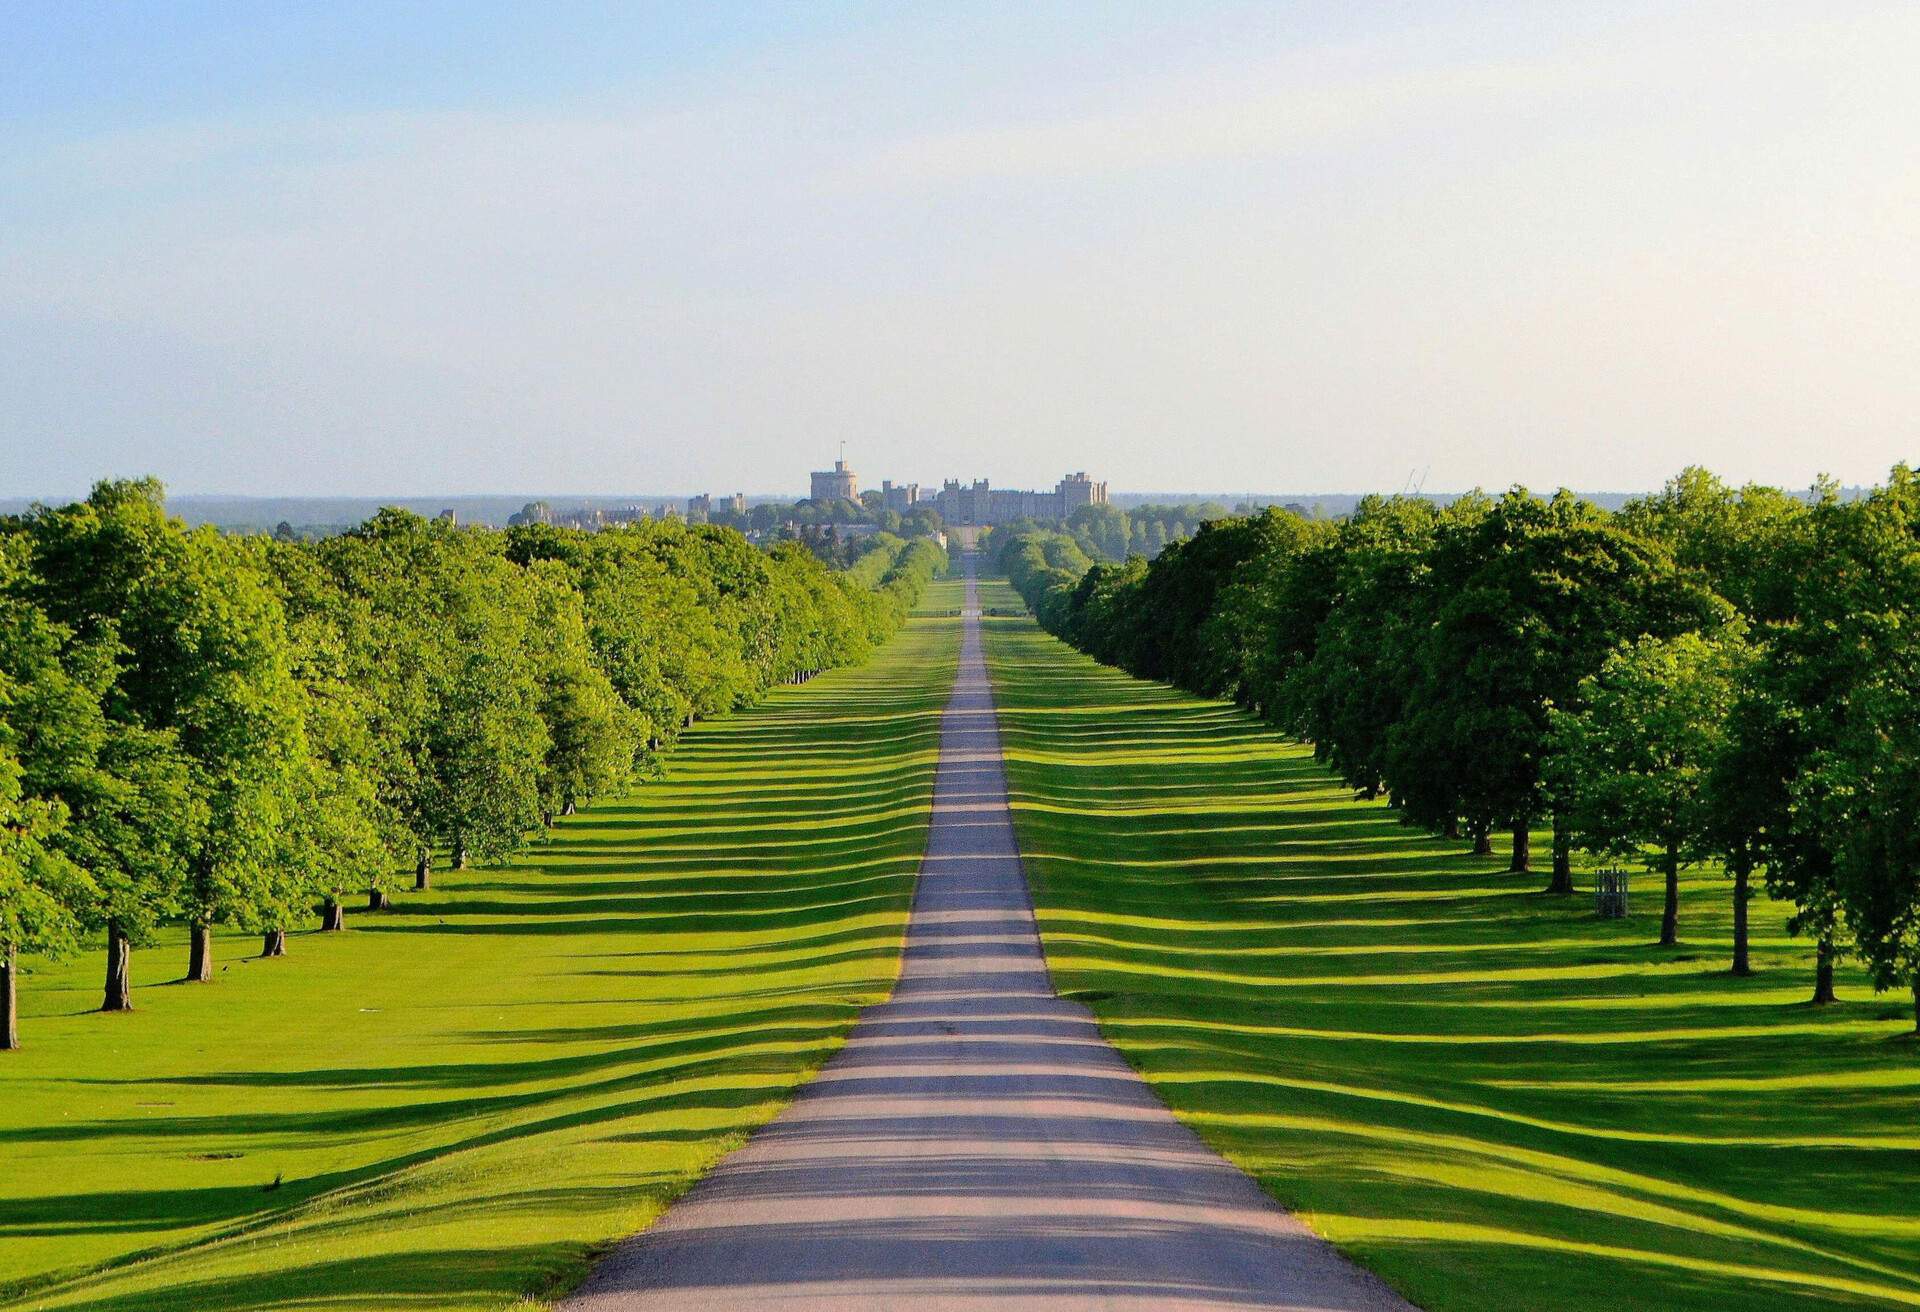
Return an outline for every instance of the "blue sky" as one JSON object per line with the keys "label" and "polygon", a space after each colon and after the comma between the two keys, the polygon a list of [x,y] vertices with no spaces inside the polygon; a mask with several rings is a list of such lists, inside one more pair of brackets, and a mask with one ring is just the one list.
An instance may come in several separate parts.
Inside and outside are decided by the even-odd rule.
{"label": "blue sky", "polygon": [[1086,467],[1124,488],[1317,491],[1484,486],[1643,488],[1696,461],[1736,479],[1872,481],[1920,447],[1920,173],[1911,162],[1920,127],[1920,7],[1909,3],[1234,5],[39,4],[0,5],[0,495],[68,495],[100,475],[157,472],[180,491],[360,493],[791,490],[842,441],[868,481],[972,475],[1031,485]]}
{"label": "blue sky", "polygon": [[345,108],[423,109],[487,103],[530,107],[665,73],[695,69],[759,48],[833,31],[859,12],[847,7],[834,19],[820,6],[581,3],[564,0],[535,4],[474,0],[439,3],[245,3],[184,0],[163,4],[11,0],[6,19],[9,39],[0,59],[0,113],[17,123],[44,123],[60,131],[121,126],[130,121],[231,113],[329,113]]}

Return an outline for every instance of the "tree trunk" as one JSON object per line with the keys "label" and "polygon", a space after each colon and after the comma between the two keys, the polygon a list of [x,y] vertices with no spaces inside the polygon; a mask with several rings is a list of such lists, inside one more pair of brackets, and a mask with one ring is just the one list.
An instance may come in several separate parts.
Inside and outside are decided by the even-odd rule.
{"label": "tree trunk", "polygon": [[387,892],[377,886],[369,887],[367,910],[371,912],[378,912],[387,910],[390,904]]}
{"label": "tree trunk", "polygon": [[1571,873],[1571,835],[1562,816],[1557,813],[1553,816],[1552,873],[1547,893],[1559,895],[1571,895],[1574,891]]}
{"label": "tree trunk", "polygon": [[1528,873],[1531,869],[1531,845],[1530,818],[1516,818],[1512,827],[1512,852],[1509,873]]}
{"label": "tree trunk", "polygon": [[1663,911],[1660,946],[1677,946],[1678,886],[1678,855],[1677,846],[1670,842],[1667,846],[1663,862],[1665,874],[1665,899]]}
{"label": "tree trunk", "polygon": [[1478,856],[1491,855],[1493,850],[1489,830],[1475,825],[1472,836],[1473,840],[1472,854]]}
{"label": "tree trunk", "polygon": [[9,942],[0,956],[0,1050],[13,1050],[20,1047],[17,1014],[17,952],[15,946]]}
{"label": "tree trunk", "polygon": [[422,848],[418,855],[416,866],[416,878],[415,887],[416,891],[429,889],[431,880],[431,854],[428,849]]}
{"label": "tree trunk", "polygon": [[1443,829],[1443,837],[1452,840],[1457,840],[1462,837],[1458,817],[1449,817]]}
{"label": "tree trunk", "polygon": [[335,898],[330,896],[325,901],[322,909],[320,929],[324,932],[337,932],[344,929],[344,906]]}
{"label": "tree trunk", "polygon": [[549,809],[543,809],[541,813],[541,820],[543,828],[549,830],[553,827],[555,819],[553,811]]}
{"label": "tree trunk", "polygon": [[131,1011],[130,982],[130,942],[117,923],[110,921],[108,927],[106,980],[103,1003],[100,1010],[104,1012]]}
{"label": "tree trunk", "polygon": [[562,817],[570,817],[576,814],[577,809],[575,800],[569,797],[565,802],[561,811]]}
{"label": "tree trunk", "polygon": [[1812,1003],[1816,1005],[1833,1004],[1837,999],[1835,988],[1835,952],[1830,928],[1821,932],[1816,949],[1816,980]]}
{"label": "tree trunk", "polygon": [[1750,897],[1750,860],[1743,854],[1736,860],[1734,869],[1733,944],[1732,975],[1743,977],[1751,974],[1749,944],[1748,905]]}
{"label": "tree trunk", "polygon": [[1917,974],[1912,986],[1912,990],[1915,1006],[1915,1034],[1920,1037],[1920,975]]}
{"label": "tree trunk", "polygon": [[285,932],[282,928],[264,931],[262,950],[260,956],[264,958],[281,957],[285,955]]}
{"label": "tree trunk", "polygon": [[212,982],[212,953],[211,930],[209,924],[196,922],[190,925],[190,958],[186,982]]}
{"label": "tree trunk", "polygon": [[458,838],[453,845],[450,864],[452,869],[458,871],[468,869],[468,850],[463,838]]}

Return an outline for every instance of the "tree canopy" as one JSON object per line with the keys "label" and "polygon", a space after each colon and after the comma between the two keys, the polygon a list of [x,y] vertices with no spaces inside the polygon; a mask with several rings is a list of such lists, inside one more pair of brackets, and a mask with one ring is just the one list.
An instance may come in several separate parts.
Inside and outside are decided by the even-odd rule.
{"label": "tree canopy", "polygon": [[1816,939],[1819,999],[1831,998],[1831,964],[1843,927],[1883,987],[1920,986],[1920,851],[1911,822],[1920,793],[1920,479],[1903,466],[1880,488],[1852,502],[1821,486],[1809,498],[1762,487],[1730,488],[1698,468],[1612,514],[1569,494],[1466,495],[1441,508],[1421,498],[1369,498],[1334,526],[1276,511],[1212,520],[1152,557],[1096,562],[1082,546],[1124,547],[1110,516],[1082,515],[1067,533],[1024,524],[991,534],[986,547],[1045,627],[1103,661],[1207,695],[1229,697],[1300,737],[1364,797],[1386,793],[1408,820],[1491,849],[1491,833],[1512,831],[1512,870],[1529,869],[1531,829],[1543,819],[1554,829],[1553,892],[1571,892],[1571,845],[1664,870],[1669,885],[1661,941],[1677,943],[1674,884],[1681,864],[1715,860],[1734,878],[1735,973],[1746,970],[1745,909],[1751,875],[1796,904],[1795,926]]}
{"label": "tree canopy", "polygon": [[459,865],[509,856],[558,817],[647,777],[688,724],[750,704],[774,686],[862,659],[900,626],[947,556],[929,541],[874,534],[851,569],[836,571],[794,543],[762,551],[733,529],[667,520],[596,532],[555,527],[536,514],[504,533],[386,510],[345,533],[310,542],[192,530],[167,515],[157,482],[102,482],[85,501],[0,520],[0,940],[11,1047],[16,954],[72,950],[87,933],[103,933],[109,962],[105,1009],[129,1008],[128,949],[170,921],[190,928],[189,980],[212,979],[212,927],[227,924],[263,934],[264,955],[284,952],[286,927],[318,906],[323,928],[340,928],[347,893],[361,887],[377,910],[407,868],[424,887],[436,853]]}

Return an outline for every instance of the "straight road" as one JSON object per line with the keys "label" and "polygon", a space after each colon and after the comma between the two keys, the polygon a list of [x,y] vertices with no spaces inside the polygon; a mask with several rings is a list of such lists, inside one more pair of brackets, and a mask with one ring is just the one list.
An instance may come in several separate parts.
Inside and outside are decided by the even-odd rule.
{"label": "straight road", "polygon": [[1411,1306],[1316,1237],[1178,1122],[1100,1035],[1086,1008],[1056,997],[1046,969],[1010,817],[993,699],[981,651],[976,586],[968,570],[964,642],[954,695],[945,710],[930,833],[910,922],[902,974],[891,1000],[866,1012],[844,1047],[790,1106],[645,1232],[617,1248],[563,1307],[575,1312],[772,1308],[803,1312],[1256,1308],[1411,1312]]}

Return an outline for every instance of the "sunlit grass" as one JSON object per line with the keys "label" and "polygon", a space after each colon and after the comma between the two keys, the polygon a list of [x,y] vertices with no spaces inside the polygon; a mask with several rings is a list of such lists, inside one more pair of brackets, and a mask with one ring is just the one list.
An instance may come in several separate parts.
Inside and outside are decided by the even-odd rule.
{"label": "sunlit grass", "polygon": [[[523,861],[444,877],[434,891],[400,895],[387,915],[349,915],[348,933],[292,935],[286,960],[250,960],[258,940],[222,934],[215,985],[176,986],[186,955],[177,935],[135,954],[136,1013],[97,1016],[99,961],[34,966],[22,992],[26,1050],[0,1056],[0,1281],[21,1306],[197,1311],[263,1307],[495,1309],[572,1282],[597,1246],[642,1227],[702,1170],[775,1112],[892,983],[914,870],[924,842],[939,724],[959,647],[957,620],[920,618],[870,665],[780,690],[758,710],[696,727],[674,753],[666,779],[568,820]],[[956,583],[935,585],[927,611],[957,607]]]}
{"label": "sunlit grass", "polygon": [[[1840,1005],[1811,1008],[1811,949],[1787,933],[1783,907],[1754,903],[1755,978],[1728,975],[1729,884],[1709,869],[1683,880],[1682,946],[1658,950],[1656,881],[1637,876],[1632,918],[1596,919],[1584,870],[1574,899],[1543,896],[1544,875],[1507,876],[1504,861],[1401,825],[1385,805],[1357,802],[1299,746],[1237,712],[1093,664],[1016,617],[986,620],[1018,828],[1057,987],[1091,1004],[1107,1034],[1181,1116],[1318,1229],[1431,1309],[1920,1307],[1920,1047],[1899,1037],[1911,1024],[1900,997],[1874,997],[1857,971],[1842,970]],[[1013,608],[1011,593],[988,589],[986,605]]]}

